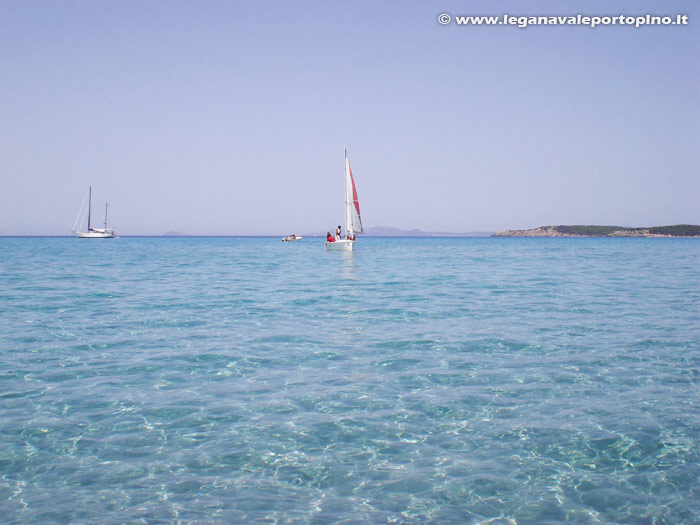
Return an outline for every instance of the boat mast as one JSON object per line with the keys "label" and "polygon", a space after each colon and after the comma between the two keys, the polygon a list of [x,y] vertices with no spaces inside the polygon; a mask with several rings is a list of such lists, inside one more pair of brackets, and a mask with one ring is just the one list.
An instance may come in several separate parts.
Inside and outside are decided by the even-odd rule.
{"label": "boat mast", "polygon": [[88,222],[88,231],[92,230],[91,229],[91,185],[89,188],[89,203]]}
{"label": "boat mast", "polygon": [[107,201],[106,203],[106,207],[105,212],[104,223],[105,233],[107,230],[107,219],[109,203]]}
{"label": "boat mast", "polygon": [[346,237],[352,235],[352,231],[349,231],[351,219],[350,218],[350,214],[351,196],[349,195],[348,180],[348,169],[347,152],[347,148],[345,148],[344,171],[345,195],[345,225]]}

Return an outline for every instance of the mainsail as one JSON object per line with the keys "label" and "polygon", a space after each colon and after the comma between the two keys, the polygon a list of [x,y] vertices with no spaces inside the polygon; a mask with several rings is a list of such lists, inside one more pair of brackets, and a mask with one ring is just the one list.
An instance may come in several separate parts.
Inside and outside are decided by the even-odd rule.
{"label": "mainsail", "polygon": [[356,188],[349,161],[346,152],[345,157],[346,215],[345,225],[346,233],[351,237],[357,233],[363,233],[359,203]]}

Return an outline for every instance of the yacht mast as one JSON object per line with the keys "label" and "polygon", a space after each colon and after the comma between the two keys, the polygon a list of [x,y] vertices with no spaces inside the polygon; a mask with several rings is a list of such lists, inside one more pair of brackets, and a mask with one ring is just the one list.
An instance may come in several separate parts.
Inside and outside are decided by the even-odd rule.
{"label": "yacht mast", "polygon": [[352,231],[349,231],[351,222],[351,213],[350,208],[352,201],[352,197],[349,193],[348,183],[347,152],[347,148],[345,148],[344,169],[345,196],[345,227],[346,237],[352,235]]}

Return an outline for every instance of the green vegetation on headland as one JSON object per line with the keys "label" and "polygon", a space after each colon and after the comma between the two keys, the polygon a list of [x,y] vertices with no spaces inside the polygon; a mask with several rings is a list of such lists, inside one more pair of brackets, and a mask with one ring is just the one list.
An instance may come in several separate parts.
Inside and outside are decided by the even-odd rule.
{"label": "green vegetation on headland", "polygon": [[653,227],[649,228],[649,232],[653,235],[659,235],[680,236],[693,237],[700,236],[700,225],[674,225],[672,226],[667,226]]}
{"label": "green vegetation on headland", "polygon": [[494,233],[493,236],[504,236],[513,237],[517,236],[540,237],[700,237],[700,225],[680,225],[630,228],[617,226],[573,225],[545,226],[529,230],[510,230]]}

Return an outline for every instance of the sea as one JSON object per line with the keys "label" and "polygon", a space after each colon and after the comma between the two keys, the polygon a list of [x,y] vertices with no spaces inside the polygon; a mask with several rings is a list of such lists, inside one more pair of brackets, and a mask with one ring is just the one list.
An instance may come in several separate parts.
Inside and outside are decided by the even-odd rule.
{"label": "sea", "polygon": [[125,238],[110,240],[66,238],[0,238],[0,522],[7,524],[50,523],[558,523],[700,523],[700,238],[360,238],[355,253],[325,252],[322,237],[284,243],[279,237]]}

